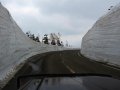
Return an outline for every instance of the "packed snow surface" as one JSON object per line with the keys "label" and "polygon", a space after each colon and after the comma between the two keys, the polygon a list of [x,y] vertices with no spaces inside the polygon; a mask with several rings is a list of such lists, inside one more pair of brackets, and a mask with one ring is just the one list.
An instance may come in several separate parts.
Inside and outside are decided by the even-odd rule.
{"label": "packed snow surface", "polygon": [[47,52],[54,51],[67,50],[66,48],[62,47],[54,46],[50,45],[46,45],[38,43],[28,38],[22,31],[13,19],[7,9],[3,7],[1,3],[0,4],[0,88],[4,87],[6,84],[14,75],[24,64],[28,58],[34,55]]}
{"label": "packed snow surface", "polygon": [[104,62],[110,64],[120,66],[120,4],[118,4],[118,5],[111,9],[108,13],[101,17],[87,33],[83,38],[82,42],[81,51],[82,54],[87,57],[95,60]]}

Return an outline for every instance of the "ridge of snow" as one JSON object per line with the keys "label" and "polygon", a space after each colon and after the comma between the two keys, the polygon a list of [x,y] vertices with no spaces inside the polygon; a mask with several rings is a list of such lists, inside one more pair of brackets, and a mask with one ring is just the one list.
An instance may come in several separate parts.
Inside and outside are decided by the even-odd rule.
{"label": "ridge of snow", "polygon": [[15,74],[24,64],[28,58],[34,55],[43,53],[48,52],[55,51],[66,50],[70,50],[70,48],[67,48],[55,46],[42,44],[36,42],[30,39],[24,34],[20,28],[13,19],[8,11],[5,7],[4,8],[0,2],[0,88],[3,88],[7,83]]}
{"label": "ridge of snow", "polygon": [[110,64],[120,67],[120,4],[119,4],[112,9],[107,14],[103,16],[98,20],[96,22],[93,26],[86,34],[83,38],[82,40],[81,51],[82,54],[87,57],[95,60],[104,62]]}

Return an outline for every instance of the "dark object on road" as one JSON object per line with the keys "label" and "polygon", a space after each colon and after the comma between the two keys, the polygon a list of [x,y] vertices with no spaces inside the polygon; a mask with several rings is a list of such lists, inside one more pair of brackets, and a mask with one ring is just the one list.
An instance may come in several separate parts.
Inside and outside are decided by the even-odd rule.
{"label": "dark object on road", "polygon": [[116,79],[109,75],[99,74],[42,74],[40,75],[32,75],[22,76],[18,78],[18,87],[19,89],[17,90],[120,90],[120,80],[118,79]]}

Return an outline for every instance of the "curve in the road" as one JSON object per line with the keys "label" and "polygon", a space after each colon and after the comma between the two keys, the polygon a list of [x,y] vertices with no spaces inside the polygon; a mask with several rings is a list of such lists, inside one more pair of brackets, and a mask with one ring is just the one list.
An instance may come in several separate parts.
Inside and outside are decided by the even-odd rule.
{"label": "curve in the road", "polygon": [[111,75],[115,77],[119,77],[120,79],[120,69],[115,67],[110,66],[106,64],[94,61],[84,57],[79,53],[81,51],[77,50],[69,50],[67,51],[52,52],[48,53],[42,54],[31,57],[28,61],[15,76],[6,86],[3,90],[16,90],[17,82],[16,83],[17,77],[18,77],[22,75],[37,74],[70,74],[81,73],[79,74],[87,73],[91,73],[102,74]]}

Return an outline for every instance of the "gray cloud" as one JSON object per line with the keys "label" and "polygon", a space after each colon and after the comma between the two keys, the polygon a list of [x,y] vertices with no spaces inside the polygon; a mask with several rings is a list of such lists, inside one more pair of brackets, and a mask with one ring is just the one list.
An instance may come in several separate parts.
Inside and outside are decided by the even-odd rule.
{"label": "gray cloud", "polygon": [[[64,42],[67,38],[69,43],[75,46],[80,46],[79,44],[81,41],[82,36],[89,30],[98,18],[106,12],[109,10],[107,10],[112,4],[113,6],[115,5],[120,1],[118,0],[3,0],[2,2],[7,8],[10,12],[15,20],[22,29],[24,32],[29,31],[36,34],[38,33],[41,35],[45,34],[46,33],[48,34],[53,32],[56,33],[61,32],[64,38]],[[76,39],[77,37],[77,41]],[[70,39],[71,38],[73,39]],[[71,41],[72,40],[74,41]]]}
{"label": "gray cloud", "polygon": [[[60,0],[62,1],[53,0],[49,1],[49,0],[46,1],[41,3],[41,0],[36,3],[40,9],[41,7],[43,12],[43,13],[47,14],[50,15],[48,14],[53,14],[57,13],[62,14],[73,17],[77,18],[82,17],[91,18],[95,19],[101,16],[103,12],[101,11],[106,11],[107,9],[107,7],[108,9],[110,5],[113,5],[119,1],[117,0],[116,1],[112,0],[113,1],[109,0]],[[114,1],[114,3],[112,2]]]}

